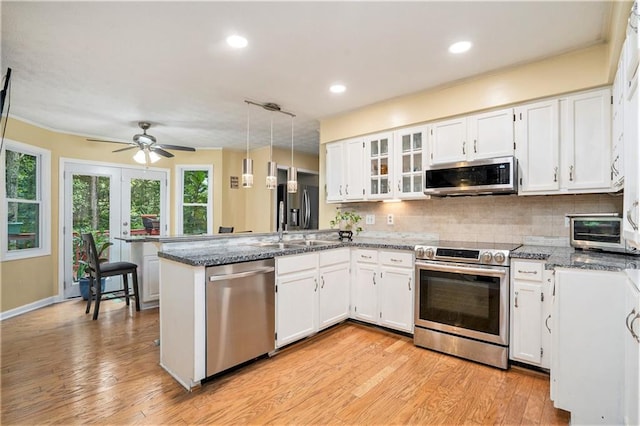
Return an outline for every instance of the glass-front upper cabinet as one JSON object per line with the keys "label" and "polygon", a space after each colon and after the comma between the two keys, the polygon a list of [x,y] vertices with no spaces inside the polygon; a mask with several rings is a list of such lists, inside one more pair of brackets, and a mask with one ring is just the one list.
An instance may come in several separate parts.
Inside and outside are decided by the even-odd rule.
{"label": "glass-front upper cabinet", "polygon": [[390,176],[392,176],[392,165],[390,159],[390,154],[392,147],[392,133],[385,133],[383,134],[373,135],[366,137],[366,148],[369,156],[368,185],[366,197],[370,199],[386,198],[390,198],[392,191]]}
{"label": "glass-front upper cabinet", "polygon": [[395,136],[398,143],[394,156],[397,160],[395,183],[397,192],[396,196],[403,199],[410,198],[426,198],[423,192],[424,167],[426,156],[428,126],[421,126],[403,129],[397,131]]}

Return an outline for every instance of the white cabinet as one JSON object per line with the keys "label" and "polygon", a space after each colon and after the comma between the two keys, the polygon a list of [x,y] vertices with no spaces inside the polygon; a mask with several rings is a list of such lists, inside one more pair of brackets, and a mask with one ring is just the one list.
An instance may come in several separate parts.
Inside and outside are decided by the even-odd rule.
{"label": "white cabinet", "polygon": [[555,275],[555,297],[553,305],[552,364],[551,371],[552,395],[555,407],[571,411],[571,424],[621,424],[623,420],[624,353],[623,326],[626,314],[624,308],[624,290],[626,275],[621,272],[598,271],[557,268]]}
{"label": "white cabinet", "polygon": [[623,48],[612,88],[612,137],[611,141],[612,145],[611,153],[610,168],[611,186],[614,191],[622,189],[624,181],[624,163],[623,159],[624,153],[624,111],[626,99],[625,97],[624,50]]}
{"label": "white cabinet", "polygon": [[326,145],[326,157],[325,162],[326,180],[326,202],[358,201],[364,199],[364,167],[365,161],[364,140],[360,138],[330,143]]}
{"label": "white cabinet", "polygon": [[159,274],[159,259],[157,255],[158,249],[156,243],[142,242],[133,242],[131,245],[131,261],[138,265],[138,279],[141,307],[141,309],[145,309],[159,306],[160,281]]}
{"label": "white cabinet", "polygon": [[382,133],[384,134],[372,135],[365,137],[365,151],[367,152],[368,166],[365,179],[367,186],[365,194],[362,198],[373,199],[383,199],[392,197],[392,187],[391,185],[393,173],[392,153],[393,145],[393,133]]}
{"label": "white cabinet", "polygon": [[320,330],[347,319],[349,314],[350,264],[350,248],[339,248],[330,250],[276,258],[276,346],[281,347],[310,335]]}
{"label": "white cabinet", "polygon": [[318,329],[320,330],[340,322],[348,318],[349,314],[350,286],[350,248],[341,248],[337,249],[327,250],[319,252],[319,276],[320,284],[318,306],[318,312],[319,316],[318,325]]}
{"label": "white cabinet", "polygon": [[605,88],[571,95],[561,98],[526,105],[516,108],[516,154],[519,164],[520,181],[519,195],[531,195],[573,193],[606,192],[611,191],[611,89]]}
{"label": "white cabinet", "polygon": [[568,96],[560,100],[561,116],[561,184],[565,186],[569,192],[592,191],[605,191],[610,190],[611,125],[611,90],[607,88]]}
{"label": "white cabinet", "polygon": [[559,103],[557,99],[525,105],[515,109],[516,120],[515,124],[516,142],[516,155],[518,160],[519,174],[519,194],[549,193],[559,189],[560,144],[559,133]]}
{"label": "white cabinet", "polygon": [[356,249],[353,254],[354,262],[353,315],[356,319],[407,332],[413,332],[413,305],[414,281],[413,254],[408,252],[365,249]]}
{"label": "white cabinet", "polygon": [[550,276],[545,277],[544,263],[540,261],[512,260],[511,309],[511,326],[510,359],[545,368],[550,368],[550,311],[550,295],[548,282],[552,281]]}
{"label": "white cabinet", "polygon": [[623,200],[623,235],[629,244],[634,246],[640,249],[640,153],[640,133],[638,128],[638,124],[640,117],[639,100],[637,86],[637,80],[638,76],[636,75],[628,97],[624,105],[624,145],[624,155],[623,159],[624,163],[625,176]]}
{"label": "white cabinet", "polygon": [[293,256],[288,256],[276,258],[276,347],[281,347],[312,334],[318,329],[317,322],[318,262],[318,252]]}
{"label": "white cabinet", "polygon": [[[631,279],[628,279],[625,289],[626,293],[625,298],[625,307],[624,311],[625,317],[624,341],[624,424],[629,425],[636,425],[640,424],[640,314],[640,290]],[[636,269],[636,280],[640,279],[640,274]]]}
{"label": "white cabinet", "polygon": [[394,150],[395,164],[394,168],[395,172],[394,176],[396,197],[402,199],[428,198],[424,195],[423,166],[427,164],[427,153],[429,127],[427,125],[397,130],[394,136]]}
{"label": "white cabinet", "polygon": [[513,110],[509,108],[433,123],[431,130],[431,164],[439,164],[514,155],[514,143]]}

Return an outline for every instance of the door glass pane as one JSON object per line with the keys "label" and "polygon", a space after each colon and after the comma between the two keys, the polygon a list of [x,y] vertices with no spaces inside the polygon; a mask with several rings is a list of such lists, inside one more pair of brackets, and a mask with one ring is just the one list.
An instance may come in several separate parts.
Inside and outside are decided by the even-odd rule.
{"label": "door glass pane", "polygon": [[388,139],[381,139],[380,142],[380,154],[382,155],[386,155],[388,152]]}
{"label": "door glass pane", "polygon": [[413,167],[413,171],[415,172],[422,171],[422,158],[421,154],[414,154],[413,159],[413,163],[414,163]]}
{"label": "door glass pane", "polygon": [[371,150],[371,156],[373,157],[377,157],[379,153],[378,142],[377,140],[373,140],[375,141],[371,141],[370,152]]}
{"label": "door glass pane", "polygon": [[371,175],[374,176],[378,175],[378,160],[376,159],[372,160],[371,161]]}
{"label": "door glass pane", "polygon": [[[84,277],[84,267],[80,260],[84,260],[81,233],[93,232],[97,250],[110,240],[110,178],[105,176],[73,175],[72,183],[73,217],[72,221],[73,233],[73,271],[74,281]],[[108,251],[102,254],[108,259]]]}
{"label": "door glass pane", "polygon": [[371,194],[378,194],[378,181],[377,179],[373,179],[372,181],[371,179]]}
{"label": "door glass pane", "polygon": [[388,158],[382,158],[380,161],[380,174],[383,175],[387,175],[388,173]]}
{"label": "door glass pane", "polygon": [[402,191],[403,193],[407,193],[411,192],[411,176],[403,176],[402,179]]}
{"label": "door glass pane", "polygon": [[418,193],[423,192],[422,183],[422,176],[421,174],[419,175],[415,175],[414,178],[414,185],[413,192],[414,192]]}
{"label": "door glass pane", "polygon": [[406,152],[411,150],[411,136],[409,135],[403,135],[402,140],[402,148],[403,152]]}
{"label": "door glass pane", "polygon": [[403,155],[402,158],[402,173],[408,173],[412,171],[411,164],[411,155]]}
{"label": "door glass pane", "polygon": [[131,178],[131,188],[130,214],[131,222],[130,231],[131,235],[160,235],[160,180],[137,179]]}
{"label": "door glass pane", "polygon": [[413,136],[413,142],[414,142],[413,146],[415,150],[419,150],[422,149],[422,134],[420,133],[415,133]]}
{"label": "door glass pane", "polygon": [[380,192],[381,194],[385,194],[389,192],[388,178],[381,178],[380,181]]}

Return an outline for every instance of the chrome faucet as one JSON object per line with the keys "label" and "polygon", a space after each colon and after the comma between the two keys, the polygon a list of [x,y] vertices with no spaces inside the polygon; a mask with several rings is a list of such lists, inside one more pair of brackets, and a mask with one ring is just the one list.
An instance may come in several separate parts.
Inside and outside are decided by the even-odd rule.
{"label": "chrome faucet", "polygon": [[279,214],[278,235],[278,242],[282,242],[283,238],[284,226],[284,201],[280,201],[279,204]]}

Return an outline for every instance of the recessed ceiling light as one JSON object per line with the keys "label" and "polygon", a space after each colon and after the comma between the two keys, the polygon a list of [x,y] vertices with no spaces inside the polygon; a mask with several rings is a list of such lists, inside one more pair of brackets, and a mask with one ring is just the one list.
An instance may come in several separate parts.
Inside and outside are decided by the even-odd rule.
{"label": "recessed ceiling light", "polygon": [[461,53],[468,51],[471,47],[472,43],[468,41],[461,41],[453,44],[449,47],[449,52],[456,54]]}
{"label": "recessed ceiling light", "polygon": [[332,86],[331,84],[330,91],[333,93],[342,93],[346,91],[346,86],[345,86],[342,84],[333,84]]}
{"label": "recessed ceiling light", "polygon": [[232,35],[226,38],[226,40],[229,45],[234,48],[242,48],[247,47],[248,43],[247,39],[241,36],[237,35]]}

